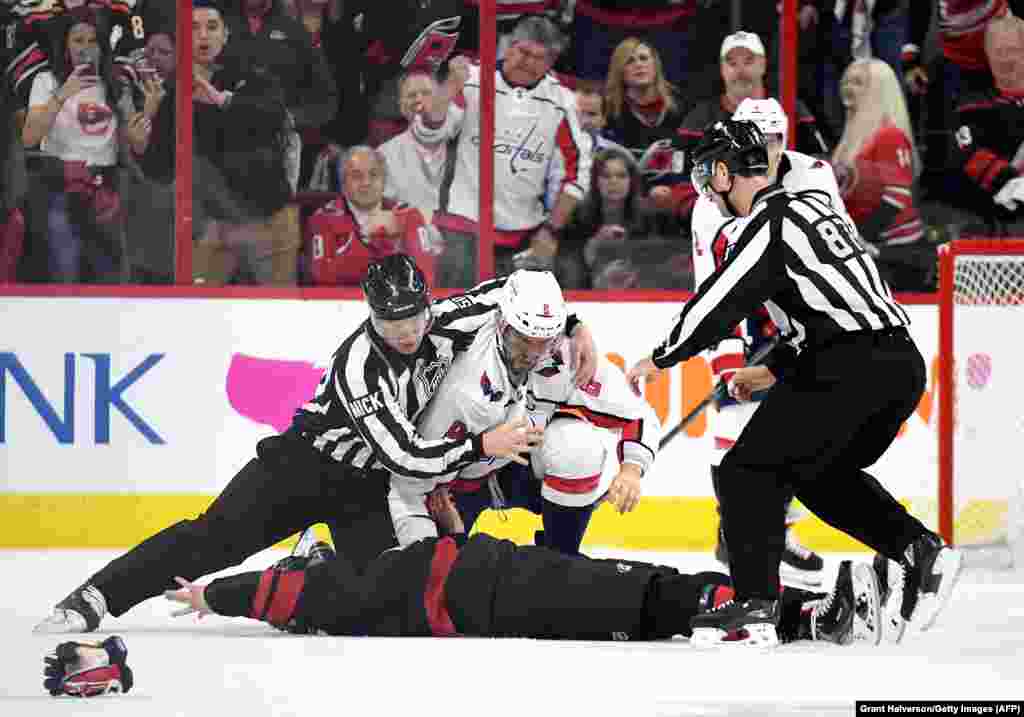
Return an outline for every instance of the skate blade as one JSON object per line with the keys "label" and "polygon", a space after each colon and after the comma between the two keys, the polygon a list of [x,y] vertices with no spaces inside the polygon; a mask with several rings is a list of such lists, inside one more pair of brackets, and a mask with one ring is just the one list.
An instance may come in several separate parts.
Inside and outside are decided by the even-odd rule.
{"label": "skate blade", "polygon": [[931,628],[950,600],[954,588],[959,579],[962,566],[962,552],[951,548],[943,548],[936,560],[933,570],[934,574],[941,576],[938,590],[933,594],[920,596],[913,615],[911,621],[917,629],[923,632]]}
{"label": "skate blade", "polygon": [[884,636],[887,642],[895,644],[900,643],[906,632],[907,623],[898,612],[893,613],[886,609],[884,617]]}
{"label": "skate blade", "polygon": [[876,574],[873,568],[869,564],[858,563],[853,566],[854,595],[855,609],[853,624],[852,639],[856,642],[863,642],[876,646],[881,642],[885,621],[882,612],[880,592]]}
{"label": "skate blade", "polygon": [[718,628],[694,628],[690,640],[692,645],[697,649],[728,649],[741,648],[770,649],[776,647],[780,643],[775,625],[764,623],[758,623],[745,626],[734,632],[727,632]]}
{"label": "skate blade", "polygon": [[795,568],[784,563],[780,563],[779,576],[781,582],[785,585],[792,587],[813,589],[821,587],[823,583],[823,571],[806,571]]}
{"label": "skate blade", "polygon": [[72,611],[59,610],[33,627],[32,632],[36,634],[82,634],[90,632],[84,617]]}

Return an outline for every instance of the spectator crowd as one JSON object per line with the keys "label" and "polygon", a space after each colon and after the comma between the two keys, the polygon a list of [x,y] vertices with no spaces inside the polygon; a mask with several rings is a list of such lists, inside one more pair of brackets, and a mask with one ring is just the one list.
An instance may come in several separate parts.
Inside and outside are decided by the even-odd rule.
{"label": "spectator crowd", "polygon": [[[193,236],[175,238],[175,160],[176,12],[188,11],[172,0],[0,0],[0,282],[167,284],[174,281],[175,241],[192,241],[193,282],[205,285],[356,285],[369,260],[398,251],[414,254],[439,287],[467,287],[478,277],[481,79],[477,4],[472,0],[192,0]],[[548,0],[499,2],[494,145],[495,268],[499,273],[523,266],[552,268],[565,288],[693,288],[690,219],[695,199],[687,151],[711,122],[732,116],[745,100],[778,97],[780,3],[730,3],[719,0]],[[1024,0],[802,0],[799,4],[798,94],[792,148],[832,166],[847,210],[897,291],[932,291],[936,285],[936,246],[964,233],[1004,236],[1024,231]]]}

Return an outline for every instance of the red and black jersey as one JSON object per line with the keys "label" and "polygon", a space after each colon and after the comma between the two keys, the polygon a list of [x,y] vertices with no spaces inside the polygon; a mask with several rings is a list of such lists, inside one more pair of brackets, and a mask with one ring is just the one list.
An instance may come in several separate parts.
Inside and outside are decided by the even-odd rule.
{"label": "red and black jersey", "polygon": [[866,221],[883,202],[895,208],[898,212],[889,226],[882,229],[877,241],[883,244],[903,244],[918,240],[923,234],[923,225],[913,198],[914,166],[914,152],[911,140],[903,130],[886,121],[862,146],[855,159],[851,180],[844,189],[843,198],[850,215],[859,226]]}
{"label": "red and black jersey", "polygon": [[1024,95],[1009,95],[995,89],[967,96],[958,108],[955,134],[955,150],[964,174],[989,198],[983,215],[992,211],[991,197],[999,191],[1007,181],[1021,175],[1024,170]]}
{"label": "red and black jersey", "polygon": [[387,230],[382,226],[367,235],[346,199],[340,198],[319,209],[308,221],[306,232],[307,251],[310,259],[313,282],[317,285],[359,285],[371,261],[396,252],[403,252],[413,256],[426,275],[429,284],[433,285],[434,256],[437,252],[437,245],[419,210],[409,205],[388,199],[383,200],[381,208],[391,221]]}
{"label": "red and black jersey", "polygon": [[228,616],[244,616],[282,626],[296,623],[337,635],[404,636],[460,636],[527,637],[546,639],[606,640],[656,639],[687,631],[689,620],[700,607],[695,599],[674,600],[669,621],[655,619],[648,608],[652,582],[661,579],[675,581],[670,588],[694,596],[705,581],[701,576],[686,576],[669,567],[624,560],[593,560],[533,546],[522,546],[478,532],[471,537],[426,538],[403,549],[384,552],[362,574],[342,555],[304,570],[266,570],[219,578],[208,584],[204,595],[213,612]]}
{"label": "red and black jersey", "polygon": [[903,60],[906,65],[918,64],[931,21],[932,14],[937,7],[939,14],[938,27],[941,46],[945,58],[965,69],[975,71],[988,69],[988,64],[984,48],[984,36],[986,27],[991,20],[1007,13],[1007,0],[915,0],[910,3],[907,43],[903,46]]}

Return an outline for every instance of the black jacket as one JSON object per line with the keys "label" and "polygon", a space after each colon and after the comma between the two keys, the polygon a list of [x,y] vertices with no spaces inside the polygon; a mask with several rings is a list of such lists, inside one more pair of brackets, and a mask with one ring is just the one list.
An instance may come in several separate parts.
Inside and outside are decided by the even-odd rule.
{"label": "black jacket", "polygon": [[309,34],[301,24],[284,13],[279,3],[275,0],[259,31],[252,33],[248,22],[237,7],[228,12],[226,20],[232,36],[227,51],[244,67],[267,71],[275,76],[284,90],[284,100],[297,128],[318,128],[330,122],[337,112],[338,102],[336,85],[322,53],[313,48]]}

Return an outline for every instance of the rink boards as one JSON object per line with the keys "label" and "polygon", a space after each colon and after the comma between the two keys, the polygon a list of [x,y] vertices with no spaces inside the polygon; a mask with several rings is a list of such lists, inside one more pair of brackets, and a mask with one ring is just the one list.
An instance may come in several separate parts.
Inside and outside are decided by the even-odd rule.
{"label": "rink boards", "polygon": [[[5,323],[0,353],[0,466],[0,547],[98,547],[127,545],[157,529],[200,510],[253,454],[256,441],[286,427],[294,407],[310,395],[339,340],[365,320],[365,307],[359,301],[245,300],[197,298],[66,298],[0,297]],[[701,550],[713,539],[714,511],[707,468],[713,444],[702,417],[668,445],[645,480],[645,498],[638,512],[621,518],[603,506],[587,534],[589,543],[638,549]],[[930,304],[909,305],[914,334],[930,366],[930,383],[921,405],[874,473],[899,497],[926,503],[936,495],[937,308]],[[600,350],[616,363],[629,365],[650,352],[680,307],[676,302],[575,303],[574,308],[592,328]],[[710,370],[704,360],[696,357],[648,387],[647,396],[668,429],[711,388]],[[799,530],[818,549],[856,549],[855,543],[809,520]],[[534,528],[529,516],[512,515],[508,522],[491,515],[487,529],[526,539]],[[990,347],[990,375],[998,376],[1000,350]],[[793,416],[793,432],[819,416]]]}

